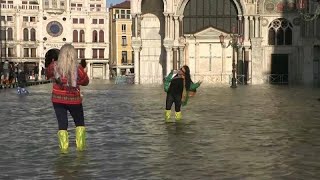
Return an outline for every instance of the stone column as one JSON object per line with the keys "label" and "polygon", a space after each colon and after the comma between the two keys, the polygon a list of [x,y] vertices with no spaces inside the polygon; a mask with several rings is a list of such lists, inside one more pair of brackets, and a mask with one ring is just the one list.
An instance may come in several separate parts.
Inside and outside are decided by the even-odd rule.
{"label": "stone column", "polygon": [[260,17],[259,16],[255,16],[254,20],[255,24],[255,26],[254,24],[255,29],[254,33],[255,31],[255,37],[260,37],[260,20],[259,22]]}
{"label": "stone column", "polygon": [[256,47],[251,49],[251,73],[252,71],[251,77],[252,81],[251,79],[252,84],[262,84],[264,83],[263,70],[263,50],[262,46],[261,48],[262,38],[251,38],[252,47]]}
{"label": "stone column", "polygon": [[110,78],[110,74],[109,63],[108,61],[105,65],[106,70],[105,73],[106,71],[106,75],[105,79],[109,80]]}
{"label": "stone column", "polygon": [[178,47],[173,47],[173,69],[176,70],[177,70],[177,68],[178,66],[177,67],[178,61],[177,63],[178,56],[177,58],[178,54]]}
{"label": "stone column", "polygon": [[107,64],[104,63],[102,68],[103,68],[102,72],[103,70],[103,77],[101,78],[106,79],[105,76],[106,78],[106,69],[105,65]]}
{"label": "stone column", "polygon": [[134,81],[135,84],[140,84],[140,57],[141,45],[142,45],[140,37],[133,37],[132,40],[132,47],[134,51],[134,72],[135,76]]}
{"label": "stone column", "polygon": [[199,47],[200,43],[196,41],[196,38],[195,41],[195,57],[194,68],[194,72],[197,73],[197,70],[199,58]]}
{"label": "stone column", "polygon": [[185,16],[182,15],[180,16],[179,17],[179,36],[183,36],[183,17]]}
{"label": "stone column", "polygon": [[131,14],[132,18],[132,37],[137,37],[137,33],[136,35],[137,31],[137,26],[136,28],[137,24],[137,20],[136,17],[137,15],[133,13]]}
{"label": "stone column", "polygon": [[181,68],[184,64],[185,66],[184,57],[184,48],[185,47],[181,46],[179,48],[179,68]]}
{"label": "stone column", "polygon": [[249,21],[248,16],[244,16],[244,41],[248,41],[249,39],[249,30],[250,32]]}
{"label": "stone column", "polygon": [[163,13],[165,18],[164,17],[165,23],[165,38],[168,38],[169,34],[168,36],[168,31],[169,27],[168,24],[168,20],[169,14],[167,13]]}
{"label": "stone column", "polygon": [[[249,47],[245,47],[244,50],[244,59],[243,63],[244,67],[246,70],[244,72],[245,77],[244,80],[247,85],[248,81],[249,79],[251,84],[252,82],[252,60],[250,58],[251,53],[249,52],[251,52]],[[263,70],[261,66],[261,71]]]}
{"label": "stone column", "polygon": [[172,47],[168,46],[166,48],[165,46],[166,52],[166,74],[170,74],[168,73],[170,72],[172,68],[171,67],[171,57]]}
{"label": "stone column", "polygon": [[243,17],[242,16],[238,16],[238,33],[242,35],[243,33],[243,23],[242,19]]}
{"label": "stone column", "polygon": [[[21,29],[22,25],[21,27],[22,22],[21,24],[21,18],[20,13],[17,13],[15,17],[16,25],[17,28],[15,29],[16,33],[16,40],[14,36],[13,39],[17,42],[21,42],[22,40],[22,33],[23,31]],[[21,57],[24,55],[22,54],[21,53],[21,43],[17,43],[16,46],[16,55],[17,57]]]}
{"label": "stone column", "polygon": [[174,28],[174,24],[173,15],[171,12],[169,15],[169,37],[172,39],[174,39],[175,32]]}
{"label": "stone column", "polygon": [[255,28],[254,30],[255,26],[254,25],[253,16],[249,16],[249,38],[256,37],[254,36],[254,32]]}
{"label": "stone column", "polygon": [[121,74],[121,70],[118,66],[116,69],[117,76],[120,76]]}
{"label": "stone column", "polygon": [[175,35],[174,36],[174,40],[178,41],[179,37],[179,16],[173,16],[174,18],[174,29]]}

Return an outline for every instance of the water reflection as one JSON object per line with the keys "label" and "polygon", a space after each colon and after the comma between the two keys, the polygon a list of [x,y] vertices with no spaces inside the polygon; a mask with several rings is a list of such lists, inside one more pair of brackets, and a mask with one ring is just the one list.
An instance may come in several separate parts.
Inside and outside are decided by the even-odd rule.
{"label": "water reflection", "polygon": [[320,133],[318,89],[282,86],[240,86],[236,90],[228,87],[202,87],[189,105],[183,108],[183,121],[179,123],[164,123],[163,118],[165,95],[160,86],[139,86],[115,85],[104,82],[98,82],[84,88],[84,106],[86,123],[88,128],[88,151],[78,154],[75,149],[74,125],[70,119],[70,153],[65,155],[59,154],[56,134],[57,130],[57,124],[50,100],[51,85],[34,86],[29,88],[31,94],[25,97],[17,96],[14,90],[8,90],[0,91],[0,152],[1,156],[0,167],[0,179],[260,179],[318,179],[320,175],[320,159],[318,155],[320,151]]}
{"label": "water reflection", "polygon": [[78,179],[78,177],[80,177],[84,178],[88,175],[85,172],[85,170],[88,164],[88,160],[86,154],[81,152],[82,153],[77,152],[76,155],[69,153],[71,154],[62,154],[58,155],[54,165],[54,170],[55,170],[54,174],[57,178],[66,179]]}

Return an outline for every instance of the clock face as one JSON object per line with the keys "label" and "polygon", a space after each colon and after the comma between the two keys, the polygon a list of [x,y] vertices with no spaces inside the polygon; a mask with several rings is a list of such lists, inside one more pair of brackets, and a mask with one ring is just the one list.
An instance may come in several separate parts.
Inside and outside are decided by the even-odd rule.
{"label": "clock face", "polygon": [[63,31],[63,27],[62,26],[59,22],[55,21],[50,21],[52,22],[49,22],[47,26],[47,30],[48,34],[54,37],[57,37],[61,35]]}

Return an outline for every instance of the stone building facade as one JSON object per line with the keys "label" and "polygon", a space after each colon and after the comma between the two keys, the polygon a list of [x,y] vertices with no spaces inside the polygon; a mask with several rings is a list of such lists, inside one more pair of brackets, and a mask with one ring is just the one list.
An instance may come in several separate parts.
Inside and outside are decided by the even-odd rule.
{"label": "stone building facade", "polygon": [[[296,0],[152,0],[131,0],[131,10],[133,21],[133,30],[132,45],[135,58],[135,83],[139,84],[154,83],[162,83],[163,78],[173,69],[177,69],[185,64],[189,66],[194,80],[201,80],[205,83],[220,83],[225,84],[229,82],[232,71],[232,61],[236,61],[236,68],[238,83],[251,84],[276,83],[301,84],[319,84],[320,26],[320,20],[306,22],[300,15],[296,7]],[[239,38],[236,49],[228,45],[234,34],[242,36],[243,40]],[[317,6],[316,2],[310,0],[309,9],[312,13]],[[221,43],[221,37],[224,37],[224,43]]]}
{"label": "stone building facade", "polygon": [[38,64],[40,69],[43,67],[45,54],[49,50],[55,48],[59,49],[64,43],[72,43],[78,51],[78,59],[87,59],[88,74],[90,78],[109,79],[109,67],[108,63],[109,53],[109,40],[108,11],[105,0],[1,0],[1,61],[7,59],[12,62],[23,62],[31,64]]}
{"label": "stone building facade", "polygon": [[127,75],[133,73],[134,73],[134,66],[133,51],[131,46],[132,28],[132,22],[130,6],[130,1],[124,1],[124,2],[114,5],[109,8],[110,18],[110,31],[109,29],[110,35],[110,68],[112,72],[112,77],[119,76]]}

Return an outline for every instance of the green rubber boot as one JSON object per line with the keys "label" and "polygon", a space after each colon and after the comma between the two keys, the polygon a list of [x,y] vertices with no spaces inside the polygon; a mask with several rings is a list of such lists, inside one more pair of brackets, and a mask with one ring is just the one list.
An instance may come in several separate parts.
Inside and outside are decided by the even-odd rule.
{"label": "green rubber boot", "polygon": [[85,150],[86,144],[86,134],[85,127],[83,126],[79,126],[77,127],[76,128],[76,143],[77,149],[78,151],[82,151]]}
{"label": "green rubber boot", "polygon": [[175,119],[176,121],[180,121],[182,119],[182,115],[181,111],[179,112],[175,112]]}
{"label": "green rubber boot", "polygon": [[68,134],[67,130],[59,130],[57,134],[58,134],[59,144],[59,148],[60,146],[61,153],[66,153],[68,152],[69,142]]}
{"label": "green rubber boot", "polygon": [[165,110],[165,121],[168,122],[169,122],[171,115],[171,110]]}

